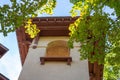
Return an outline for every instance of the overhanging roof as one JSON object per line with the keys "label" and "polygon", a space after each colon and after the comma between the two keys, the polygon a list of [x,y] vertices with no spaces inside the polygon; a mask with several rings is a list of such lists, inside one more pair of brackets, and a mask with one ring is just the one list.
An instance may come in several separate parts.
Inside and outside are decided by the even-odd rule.
{"label": "overhanging roof", "polygon": [[0,59],[9,49],[0,43]]}
{"label": "overhanging roof", "polygon": [[0,72],[0,80],[10,80],[2,74]]}
{"label": "overhanging roof", "polygon": [[[33,23],[35,23],[40,30],[41,30],[39,34],[37,35],[42,36],[68,36],[69,32],[68,28],[69,26],[69,24],[73,23],[78,17],[73,18],[69,17],[35,17],[37,18],[33,18]],[[22,64],[24,63],[28,50],[29,46],[31,43],[33,39],[30,38],[28,34],[25,33],[25,29],[23,27],[19,27],[21,28],[17,29],[17,32],[16,30],[17,37],[19,48],[21,59]]]}

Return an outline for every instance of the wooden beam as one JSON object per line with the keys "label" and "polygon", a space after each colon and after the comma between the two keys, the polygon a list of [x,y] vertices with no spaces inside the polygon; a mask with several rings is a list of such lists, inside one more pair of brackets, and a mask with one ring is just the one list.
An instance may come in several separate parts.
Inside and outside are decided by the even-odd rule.
{"label": "wooden beam", "polygon": [[92,63],[88,62],[89,64],[89,75],[90,79],[88,80],[103,80],[103,67],[105,67],[101,64],[100,66],[97,62]]}
{"label": "wooden beam", "polygon": [[37,48],[38,43],[39,39],[39,34],[35,37],[33,45],[34,43],[33,48],[33,49]]}
{"label": "wooden beam", "polygon": [[23,41],[19,42],[20,44],[25,45],[31,45],[32,43],[32,42],[25,40],[27,41]]}
{"label": "wooden beam", "polygon": [[45,63],[45,61],[66,61],[67,63],[67,65],[71,65],[72,59],[72,57],[40,57],[41,65],[44,65]]}
{"label": "wooden beam", "polygon": [[9,80],[7,77],[0,73],[0,80]]}
{"label": "wooden beam", "polygon": [[[74,22],[78,17],[73,18],[69,16],[64,16],[66,17],[41,17],[31,18],[33,19],[32,22],[37,25],[37,27],[41,30],[39,36],[70,36],[68,35],[69,31],[68,28],[69,24]],[[20,54],[21,58],[22,65],[24,63],[29,47],[29,46],[31,43],[33,39],[31,39],[29,35],[25,33],[25,30],[22,26],[16,30],[17,37],[19,49]],[[33,43],[37,45],[38,43],[39,37],[37,38],[35,38],[35,43]],[[37,46],[33,46],[33,48],[36,48]]]}

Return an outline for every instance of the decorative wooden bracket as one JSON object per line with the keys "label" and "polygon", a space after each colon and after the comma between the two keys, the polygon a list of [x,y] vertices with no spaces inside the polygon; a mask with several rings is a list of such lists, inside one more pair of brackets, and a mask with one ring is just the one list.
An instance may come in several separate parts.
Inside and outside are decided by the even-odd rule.
{"label": "decorative wooden bracket", "polygon": [[72,59],[71,57],[40,57],[41,65],[44,65],[45,63],[45,61],[66,61],[67,63],[67,65],[71,65]]}
{"label": "decorative wooden bracket", "polygon": [[39,34],[35,37],[34,41],[33,45],[34,44],[32,48],[34,49],[37,48],[38,43],[39,39]]}

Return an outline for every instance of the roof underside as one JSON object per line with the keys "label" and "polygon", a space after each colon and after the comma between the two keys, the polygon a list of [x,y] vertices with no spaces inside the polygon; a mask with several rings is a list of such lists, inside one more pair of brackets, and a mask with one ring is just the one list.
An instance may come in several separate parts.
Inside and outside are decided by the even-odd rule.
{"label": "roof underside", "polygon": [[[37,26],[41,31],[40,32],[38,35],[41,36],[68,36],[69,33],[68,26],[69,28],[69,24],[73,23],[78,17],[73,18],[69,17],[40,17],[42,18],[36,17],[38,18],[35,18],[32,20]],[[30,38],[28,34],[25,33],[25,29],[22,27],[21,27],[16,31],[18,42],[19,48],[21,59],[22,64],[24,63],[28,50],[29,46],[31,43],[33,39]]]}
{"label": "roof underside", "polygon": [[[36,44],[39,38],[37,37],[42,36],[68,36],[69,32],[68,28],[70,24],[74,22],[78,17],[73,18],[69,17],[38,17],[33,19],[33,23],[35,23],[40,30],[41,30],[39,34],[38,35],[35,40],[36,40]],[[28,52],[29,46],[32,42],[33,39],[30,38],[29,35],[28,36],[25,32],[25,29],[22,27],[20,27],[20,28],[16,30],[17,37],[18,41],[19,51],[20,51],[21,61],[23,65],[24,63],[24,62]],[[90,80],[102,80],[103,69],[103,65],[99,65],[96,63],[92,64],[88,62],[89,66],[89,70]]]}
{"label": "roof underside", "polygon": [[3,45],[0,43],[0,59],[8,50],[8,48],[7,48]]}
{"label": "roof underside", "polygon": [[2,74],[0,72],[0,80],[10,80]]}

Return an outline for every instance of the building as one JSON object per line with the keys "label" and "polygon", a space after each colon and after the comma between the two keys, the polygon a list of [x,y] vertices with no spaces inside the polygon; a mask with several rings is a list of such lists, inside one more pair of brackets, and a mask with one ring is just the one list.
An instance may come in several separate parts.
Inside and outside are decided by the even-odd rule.
{"label": "building", "polygon": [[0,72],[0,80],[10,80],[2,74]]}
{"label": "building", "polygon": [[[17,35],[18,42],[21,59],[21,60],[23,67],[23,68],[20,75],[19,80],[102,80],[103,70],[103,66],[96,63],[91,64],[93,63],[88,62],[88,60],[82,61],[80,61],[80,57],[79,55],[78,48],[80,45],[79,43],[75,43],[74,46],[75,48],[70,50],[70,57],[72,57],[72,62],[67,58],[68,59],[62,59],[62,61],[69,61],[71,62],[70,64],[72,65],[66,65],[66,62],[61,62],[61,61],[57,62],[55,61],[51,61],[51,59],[46,59],[46,58],[41,60],[41,57],[45,57],[46,51],[47,46],[48,48],[48,44],[57,40],[67,41],[69,37],[69,32],[68,28],[69,24],[74,22],[78,17],[72,18],[68,16],[69,17],[48,17],[34,18],[33,21],[41,31],[37,36],[35,39],[31,39],[25,32],[25,29],[22,27],[20,28],[16,31]],[[44,62],[44,65],[41,65],[42,61]],[[46,60],[50,60],[50,61],[46,62]],[[57,49],[57,48],[58,47],[54,48]],[[58,61],[58,59],[56,60]],[[53,50],[54,52],[54,49]]]}
{"label": "building", "polygon": [[5,46],[0,43],[0,58],[4,57],[3,56],[9,49],[5,47]]}
{"label": "building", "polygon": [[[0,43],[0,58],[2,58],[9,49],[5,47],[5,46]],[[0,72],[0,80],[10,80],[2,74]]]}

